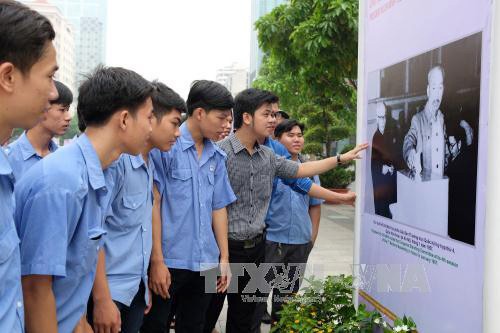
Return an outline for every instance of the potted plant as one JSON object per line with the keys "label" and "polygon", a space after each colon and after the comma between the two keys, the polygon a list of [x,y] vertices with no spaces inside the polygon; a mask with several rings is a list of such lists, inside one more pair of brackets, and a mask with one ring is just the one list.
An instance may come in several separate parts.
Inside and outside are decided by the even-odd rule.
{"label": "potted plant", "polygon": [[294,295],[284,305],[280,315],[280,320],[272,328],[271,332],[321,332],[325,333],[330,332],[338,333],[345,332],[359,333],[378,332],[388,333],[399,332],[415,332],[416,326],[410,317],[397,318],[394,322],[393,326],[389,325],[378,311],[368,311],[363,303],[356,309],[353,302],[353,280],[351,276],[338,275],[340,276],[329,276],[323,281],[312,278],[305,280],[310,284],[303,289],[301,294]]}

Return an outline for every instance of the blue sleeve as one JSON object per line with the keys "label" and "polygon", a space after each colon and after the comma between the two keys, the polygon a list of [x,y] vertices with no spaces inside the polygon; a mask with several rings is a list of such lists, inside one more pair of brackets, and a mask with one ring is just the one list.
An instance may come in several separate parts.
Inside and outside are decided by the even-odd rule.
{"label": "blue sleeve", "polygon": [[237,199],[231,187],[227,172],[225,161],[222,156],[218,161],[214,176],[214,189],[212,203],[212,210],[217,210],[226,207]]}
{"label": "blue sleeve", "polygon": [[[313,197],[309,197],[309,206],[313,206],[320,205],[325,201],[322,199],[315,198]],[[320,180],[318,175],[317,177],[317,175],[313,177],[314,181],[314,183],[320,186],[321,186]]]}
{"label": "blue sleeve", "polygon": [[[297,179],[293,178],[288,178],[286,179],[282,179],[284,184],[291,187],[293,191],[303,194],[307,194],[309,191],[313,183],[310,178],[301,178]],[[282,156],[288,159],[292,157],[291,156],[285,146],[279,142],[275,140],[269,139],[269,147],[274,151],[276,155]]]}
{"label": "blue sleeve", "polygon": [[285,146],[276,140],[270,139],[269,140],[269,146],[277,155],[282,156],[288,159],[292,158],[291,157],[290,153],[288,151]]}
{"label": "blue sleeve", "polygon": [[120,159],[114,163],[105,171],[105,175],[107,183],[109,182],[108,188],[111,188],[111,191],[106,211],[106,219],[109,217],[114,215],[113,207],[113,203],[116,201],[124,183],[124,173],[125,175],[124,166],[124,156],[126,155],[121,155]]}
{"label": "blue sleeve", "polygon": [[20,232],[21,246],[21,275],[45,275],[66,276],[66,260],[69,240],[78,222],[78,211],[81,211],[81,202],[69,191],[45,190],[28,197],[26,201],[17,201],[25,203],[17,205],[15,215],[16,223]]}
{"label": "blue sleeve", "polygon": [[159,193],[162,197],[166,187],[166,182],[167,166],[165,165],[167,160],[165,157],[166,153],[162,153],[159,149],[153,149],[150,153],[150,157],[153,162],[154,168],[153,177],[154,183],[157,187]]}
{"label": "blue sleeve", "polygon": [[303,194],[307,194],[309,191],[313,183],[311,179],[307,178],[300,178],[298,179],[282,179],[283,183],[289,186],[296,192]]}

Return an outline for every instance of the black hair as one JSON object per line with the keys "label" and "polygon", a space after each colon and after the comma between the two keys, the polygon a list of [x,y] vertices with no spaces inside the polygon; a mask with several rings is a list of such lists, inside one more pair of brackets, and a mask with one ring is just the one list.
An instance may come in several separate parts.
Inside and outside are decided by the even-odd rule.
{"label": "black hair", "polygon": [[459,123],[454,123],[446,129],[447,134],[448,138],[451,136],[455,137],[455,139],[457,143],[461,141],[463,146],[466,141],[466,134],[464,128],[459,125]]}
{"label": "black hair", "polygon": [[50,104],[59,104],[65,106],[70,106],[73,101],[73,95],[70,89],[65,85],[62,82],[54,80],[54,83],[58,93],[58,98],[50,101]]}
{"label": "black hair", "polygon": [[215,109],[218,110],[229,110],[233,108],[234,104],[234,100],[228,89],[221,84],[213,81],[204,80],[193,81],[187,100],[187,110],[188,116],[192,115],[195,109],[202,108],[207,112]]}
{"label": "black hair", "polygon": [[137,112],[137,108],[147,100],[152,95],[154,88],[152,84],[137,73],[133,71],[118,67],[107,67],[99,66],[80,86],[79,91],[77,111],[78,117],[78,124],[81,131],[88,126],[97,126],[106,124],[107,122],[115,112],[125,108],[134,116]]}
{"label": "black hair", "polygon": [[181,113],[185,113],[187,109],[185,101],[173,90],[161,82],[156,80],[152,82],[154,89],[152,96],[153,112],[155,116],[159,121],[164,115],[168,114],[175,109]]}
{"label": "black hair", "polygon": [[234,128],[238,129],[242,126],[243,122],[243,114],[248,113],[253,116],[256,110],[266,103],[270,104],[279,102],[279,98],[275,95],[269,91],[252,88],[241,91],[235,98],[234,113]]}
{"label": "black hair", "polygon": [[280,114],[282,118],[286,119],[290,119],[290,117],[287,112],[283,111],[284,110],[280,110],[276,113],[279,114]]}
{"label": "black hair", "polygon": [[86,128],[86,125],[84,121],[82,116],[80,116],[80,113],[77,107],[77,122],[78,128],[80,132],[84,132]]}
{"label": "black hair", "polygon": [[295,126],[299,127],[302,133],[304,132],[304,128],[305,128],[303,124],[294,119],[287,119],[283,121],[275,128],[274,134],[276,138],[280,138],[283,134],[291,131]]}
{"label": "black hair", "polygon": [[46,17],[22,4],[16,1],[0,1],[0,64],[6,62],[10,62],[24,74],[28,73],[33,65],[42,57],[46,47],[46,43],[55,39],[55,32],[50,22]]}

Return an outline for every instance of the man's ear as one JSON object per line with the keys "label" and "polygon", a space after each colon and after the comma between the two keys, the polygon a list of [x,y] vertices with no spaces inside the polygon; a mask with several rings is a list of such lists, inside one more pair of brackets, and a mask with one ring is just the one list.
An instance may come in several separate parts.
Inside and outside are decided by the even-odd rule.
{"label": "man's ear", "polygon": [[16,70],[15,66],[11,63],[9,62],[5,62],[0,64],[0,89],[1,89],[8,93],[12,93],[14,89],[14,87],[16,76],[15,74]]}
{"label": "man's ear", "polygon": [[251,116],[250,114],[245,112],[244,114],[243,112],[243,123],[247,125],[251,125],[251,124],[253,120],[252,114]]}
{"label": "man's ear", "polygon": [[116,117],[118,118],[118,121],[120,129],[125,130],[126,130],[128,125],[129,125],[129,121],[131,116],[128,110],[121,110],[116,113]]}
{"label": "man's ear", "polygon": [[202,117],[202,116],[205,111],[203,108],[200,107],[195,109],[194,108],[192,116],[199,121],[201,121]]}

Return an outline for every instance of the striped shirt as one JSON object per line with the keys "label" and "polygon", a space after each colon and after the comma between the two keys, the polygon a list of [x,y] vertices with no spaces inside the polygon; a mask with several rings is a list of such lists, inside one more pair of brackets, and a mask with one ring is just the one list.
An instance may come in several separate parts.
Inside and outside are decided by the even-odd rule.
{"label": "striped shirt", "polygon": [[234,240],[242,240],[251,239],[263,233],[265,226],[265,219],[269,206],[273,185],[274,177],[287,178],[296,177],[299,167],[298,163],[288,160],[284,157],[275,155],[273,151],[265,146],[255,143],[253,154],[249,153],[234,133],[218,143],[227,155],[226,164],[230,182],[238,200],[227,207],[228,213],[229,229],[228,238]]}

